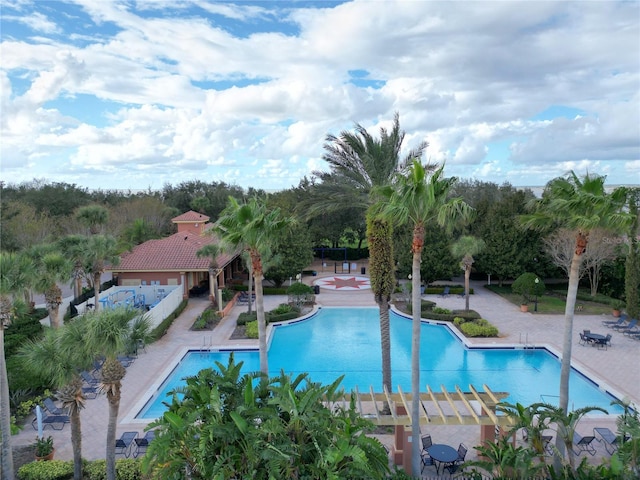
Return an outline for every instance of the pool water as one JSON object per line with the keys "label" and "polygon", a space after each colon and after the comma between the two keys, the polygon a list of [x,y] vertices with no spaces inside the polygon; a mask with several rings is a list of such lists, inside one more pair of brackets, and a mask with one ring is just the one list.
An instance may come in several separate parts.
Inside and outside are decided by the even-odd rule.
{"label": "pool water", "polygon": [[[377,308],[341,308],[325,307],[316,315],[304,321],[276,327],[268,353],[270,374],[275,376],[282,371],[294,375],[308,371],[311,381],[328,384],[344,373],[343,387],[348,391],[357,386],[358,390],[368,392],[371,385],[375,391],[382,391],[379,317]],[[457,384],[465,392],[470,384],[480,390],[485,383],[493,392],[507,392],[511,395],[505,401],[527,405],[542,401],[557,405],[560,373],[560,360],[546,351],[539,349],[468,349],[447,327],[423,323],[421,333],[420,361],[421,369],[420,380],[422,392],[427,384],[436,392],[443,386],[449,391],[454,391]],[[167,393],[177,386],[184,385],[183,377],[193,375],[203,368],[215,367],[215,361],[227,364],[229,352],[191,352],[186,355],[136,418],[157,419],[166,409]],[[390,314],[392,381],[395,391],[398,385],[406,392],[411,391],[411,319],[392,313]],[[614,397],[599,389],[597,385],[573,369],[570,378],[569,408],[574,409],[587,406],[599,406],[613,413],[621,413],[621,409],[610,404]],[[259,355],[257,351],[235,351],[236,362],[244,361],[244,372],[259,371]]]}

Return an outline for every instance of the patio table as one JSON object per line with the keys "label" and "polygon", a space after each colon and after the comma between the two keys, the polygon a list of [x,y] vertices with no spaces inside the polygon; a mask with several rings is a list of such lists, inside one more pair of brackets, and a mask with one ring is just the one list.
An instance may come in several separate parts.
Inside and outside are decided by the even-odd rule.
{"label": "patio table", "polygon": [[444,444],[432,444],[427,450],[429,454],[433,460],[437,461],[438,465],[436,467],[437,473],[439,473],[440,464],[452,464],[458,457],[458,453],[456,449],[448,445]]}

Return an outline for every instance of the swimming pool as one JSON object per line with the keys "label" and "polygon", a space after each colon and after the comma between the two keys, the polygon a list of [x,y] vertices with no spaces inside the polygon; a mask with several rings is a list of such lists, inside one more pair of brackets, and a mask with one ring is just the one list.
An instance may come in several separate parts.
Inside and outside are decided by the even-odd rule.
{"label": "swimming pool", "polygon": [[[368,391],[371,384],[377,392],[382,390],[379,318],[377,308],[351,308],[325,307],[312,317],[303,321],[276,326],[268,352],[270,375],[277,375],[281,370],[294,375],[307,371],[311,380],[325,384],[331,383],[340,375],[345,374],[342,384],[347,391],[357,386],[362,391]],[[423,323],[421,333],[421,391],[427,384],[438,391],[442,385],[451,392],[457,384],[465,391],[470,384],[480,389],[484,383],[493,391],[511,393],[506,401],[527,405],[542,401],[557,405],[561,361],[544,349],[486,348],[469,349],[445,326]],[[176,366],[166,380],[136,417],[140,419],[155,419],[164,412],[167,392],[184,383],[182,379],[204,368],[215,367],[215,360],[224,364],[228,361],[229,351],[188,352]],[[411,319],[392,312],[390,318],[392,366],[392,383],[395,391],[398,384],[406,392],[411,388]],[[573,369],[570,378],[570,409],[597,405],[613,413],[621,413],[621,409],[610,404],[614,397],[599,388],[597,384]],[[244,361],[244,372],[259,370],[259,356],[256,350],[235,352],[236,362]]]}

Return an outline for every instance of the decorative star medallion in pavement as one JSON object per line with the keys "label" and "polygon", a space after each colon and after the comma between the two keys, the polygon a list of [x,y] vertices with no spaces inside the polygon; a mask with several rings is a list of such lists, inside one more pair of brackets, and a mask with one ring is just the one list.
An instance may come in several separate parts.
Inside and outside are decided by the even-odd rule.
{"label": "decorative star medallion in pavement", "polygon": [[370,289],[370,282],[368,278],[364,277],[334,277],[330,279],[322,280],[321,286],[327,288],[332,288],[336,290],[355,290]]}

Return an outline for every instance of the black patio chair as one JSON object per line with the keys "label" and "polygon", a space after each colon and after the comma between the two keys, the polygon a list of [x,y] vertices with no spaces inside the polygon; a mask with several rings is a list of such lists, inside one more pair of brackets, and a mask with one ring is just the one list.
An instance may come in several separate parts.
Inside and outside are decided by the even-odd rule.
{"label": "black patio chair", "polygon": [[119,439],[116,440],[115,447],[115,454],[121,454],[128,458],[131,453],[131,448],[134,443],[134,440],[138,437],[138,432],[124,432]]}
{"label": "black patio chair", "polygon": [[576,455],[579,455],[583,453],[587,453],[592,456],[596,454],[596,450],[592,443],[595,439],[595,436],[586,436],[582,437],[576,432],[574,432],[574,437],[573,442],[574,446],[573,450]]}
{"label": "black patio chair", "polygon": [[421,437],[422,446],[421,457],[421,474],[425,467],[430,466],[434,466],[435,464],[433,458],[429,455],[428,448],[432,446],[432,440],[431,435],[427,434]]}

